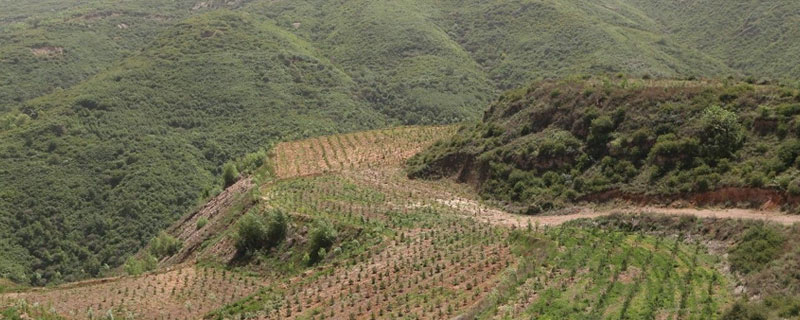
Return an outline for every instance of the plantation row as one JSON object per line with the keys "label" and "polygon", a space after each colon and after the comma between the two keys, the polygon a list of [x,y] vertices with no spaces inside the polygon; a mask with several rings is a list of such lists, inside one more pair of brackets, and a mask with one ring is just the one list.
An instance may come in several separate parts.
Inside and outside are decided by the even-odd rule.
{"label": "plantation row", "polygon": [[281,143],[274,149],[277,157],[275,172],[279,178],[308,175],[382,165],[397,165],[402,163],[411,156],[438,140],[447,137],[455,132],[455,126],[439,126],[435,127],[405,127],[320,137],[297,141]]}
{"label": "plantation row", "polygon": [[[334,266],[301,273],[294,267],[285,267],[296,259],[265,258],[261,263],[271,267],[287,268],[298,276],[286,278],[284,282],[267,287],[257,297],[229,307],[216,314],[220,318],[236,314],[272,319],[302,318],[307,319],[373,319],[377,318],[436,319],[451,318],[481,301],[499,281],[504,270],[516,263],[506,241],[510,230],[479,222],[435,201],[426,191],[392,183],[392,179],[403,176],[394,171],[375,173],[393,178],[385,180],[369,180],[369,174],[380,169],[363,170],[285,180],[261,189],[264,206],[290,213],[296,231],[317,221],[327,221],[338,230],[338,240],[324,254],[321,266]],[[285,247],[278,246],[269,256],[281,256]]]}
{"label": "plantation row", "polygon": [[511,260],[507,247],[501,244],[502,237],[494,236],[484,239],[489,233],[480,234],[461,226],[453,226],[454,233],[444,234],[440,231],[426,230],[412,236],[400,235],[401,239],[380,250],[371,251],[355,259],[354,264],[326,272],[311,281],[295,285],[282,294],[285,300],[275,300],[264,312],[268,319],[303,318],[417,318],[424,319],[452,317],[456,311],[473,304],[484,296],[493,287],[499,273],[507,267]]}
{"label": "plantation row", "polygon": [[506,296],[498,295],[493,305],[483,310],[479,318],[490,319],[552,318],[557,319],[717,319],[732,299],[727,278],[714,268],[719,258],[707,254],[705,248],[698,244],[688,244],[680,237],[657,237],[636,233],[603,230],[599,228],[580,228],[564,226],[547,230],[542,234],[535,234],[523,246],[539,243],[541,254],[535,259],[526,259],[507,281],[512,285]]}
{"label": "plantation row", "polygon": [[[380,247],[388,226],[411,226],[422,220],[419,214],[407,214],[415,209],[410,200],[402,204],[390,203],[384,194],[354,185],[350,179],[329,175],[287,180],[262,191],[265,199],[274,196],[275,200],[259,201],[253,206],[259,211],[269,207],[282,208],[291,215],[294,242],[307,234],[297,235],[300,229],[312,228],[317,220],[333,225],[333,238],[338,232],[337,253],[330,245],[320,248],[332,251],[329,259],[324,260],[325,254],[297,245],[274,249],[292,258],[277,257],[278,253],[262,256],[271,262],[277,272],[248,267],[226,271],[214,267],[195,270],[191,267],[141,276],[117,278],[91,283],[2,296],[3,304],[18,304],[74,318],[102,318],[111,315],[118,317],[166,319],[192,319],[258,291],[260,284],[283,281],[313,265],[320,258],[309,259],[309,255],[322,257],[321,265],[339,259],[372,255],[363,248]],[[224,230],[225,225],[234,225],[248,205],[250,195],[245,193],[250,179],[237,183],[186,221],[153,239],[141,257],[129,260],[124,269],[130,273],[137,274],[181,262],[184,258],[207,260],[215,267],[217,262],[228,262],[237,248],[233,248],[238,236],[236,230]],[[421,127],[377,131],[322,138],[313,141],[333,140],[351,141],[346,148],[319,149],[340,158],[350,151],[355,162],[367,166],[397,165],[429,140],[446,133],[451,127]],[[354,239],[353,232],[360,232],[366,228],[380,228],[385,231],[360,235],[363,245],[351,245],[345,240]],[[394,143],[401,147],[390,152],[381,152],[380,148]],[[507,259],[507,253],[495,243],[490,246],[502,253],[499,258]],[[279,155],[276,168],[286,168]],[[454,283],[448,273],[440,280]],[[404,270],[410,267],[406,262],[397,265]],[[301,163],[312,161],[307,158],[290,162]],[[423,219],[439,222],[438,216]],[[502,260],[491,270],[499,270]],[[332,293],[323,296],[332,299]],[[438,265],[437,271],[446,266]],[[430,224],[426,230],[434,230]],[[362,145],[371,151],[364,151]]]}
{"label": "plantation row", "polygon": [[45,310],[63,315],[71,319],[99,319],[111,316],[129,319],[195,319],[217,307],[236,301],[256,291],[261,285],[259,280],[231,272],[212,268],[188,267],[166,272],[149,274],[138,277],[126,277],[96,284],[75,285],[68,287],[3,296],[0,305],[13,304],[22,299],[29,305],[35,307],[42,306]]}

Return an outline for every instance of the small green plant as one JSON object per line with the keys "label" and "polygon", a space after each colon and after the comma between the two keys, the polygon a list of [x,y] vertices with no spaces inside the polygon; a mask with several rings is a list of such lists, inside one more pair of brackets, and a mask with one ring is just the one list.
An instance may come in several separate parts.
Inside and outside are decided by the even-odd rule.
{"label": "small green plant", "polygon": [[201,229],[208,224],[208,219],[204,217],[202,217],[198,219],[196,223],[196,228],[197,230]]}

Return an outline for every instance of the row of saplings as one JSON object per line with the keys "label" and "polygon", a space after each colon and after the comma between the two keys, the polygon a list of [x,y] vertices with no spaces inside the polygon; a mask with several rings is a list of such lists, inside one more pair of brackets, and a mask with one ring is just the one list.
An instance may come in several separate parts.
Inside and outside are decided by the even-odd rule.
{"label": "row of saplings", "polygon": [[[237,226],[236,246],[239,256],[243,258],[251,257],[256,253],[270,250],[279,246],[289,235],[289,224],[290,216],[280,209],[271,209],[265,210],[257,208],[253,208],[240,219]],[[329,223],[320,220],[314,222],[309,234],[309,238],[307,250],[302,261],[308,265],[312,265],[325,258],[329,249],[334,243],[338,234],[335,228]]]}

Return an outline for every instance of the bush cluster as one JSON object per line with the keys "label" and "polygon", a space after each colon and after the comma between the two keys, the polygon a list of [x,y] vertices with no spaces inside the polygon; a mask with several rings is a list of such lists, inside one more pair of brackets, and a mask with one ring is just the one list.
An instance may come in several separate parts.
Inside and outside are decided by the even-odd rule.
{"label": "bush cluster", "polygon": [[782,189],[800,194],[800,187],[790,182],[800,177],[800,131],[783,135],[777,130],[770,130],[770,126],[788,126],[796,121],[794,95],[779,94],[786,88],[772,87],[761,91],[745,84],[710,86],[703,83],[691,83],[681,86],[645,83],[633,86],[624,80],[607,80],[601,85],[589,80],[540,81],[525,90],[510,91],[489,109],[481,124],[465,125],[452,139],[438,143],[408,161],[408,173],[411,178],[449,176],[457,173],[474,179],[485,197],[522,204],[523,211],[534,213],[561,206],[590,194],[615,189],[633,193],[652,195],[672,195],[708,191],[727,186]]}
{"label": "bush cluster", "polygon": [[267,212],[261,212],[257,209],[252,209],[239,220],[237,227],[237,233],[236,246],[239,252],[243,254],[249,254],[262,249],[268,249],[276,246],[285,239],[288,231],[288,216],[282,211],[278,209],[274,209]]}
{"label": "bush cluster", "polygon": [[149,246],[150,253],[157,258],[163,258],[168,256],[173,255],[179,251],[182,247],[183,243],[179,240],[163,231],[158,234],[159,235],[150,241]]}

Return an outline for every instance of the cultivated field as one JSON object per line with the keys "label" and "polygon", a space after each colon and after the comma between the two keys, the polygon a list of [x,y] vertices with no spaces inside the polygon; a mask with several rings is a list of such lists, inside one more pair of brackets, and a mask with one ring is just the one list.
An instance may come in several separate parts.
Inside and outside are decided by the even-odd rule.
{"label": "cultivated field", "polygon": [[312,138],[304,140],[280,143],[274,150],[276,155],[275,170],[278,178],[285,178],[356,169],[368,167],[401,165],[407,159],[438,140],[453,134],[456,130],[456,126],[432,126],[430,127],[403,127]]}
{"label": "cultivated field", "polygon": [[76,283],[45,290],[35,290],[25,293],[5,295],[2,299],[9,305],[15,300],[24,299],[29,306],[40,307],[71,319],[94,319],[105,318],[111,315],[132,319],[195,319],[219,306],[238,300],[252,293],[260,287],[260,280],[220,269],[190,266],[169,270],[165,270],[136,277],[123,277]]}
{"label": "cultivated field", "polygon": [[[617,210],[576,209],[559,216],[515,216],[481,200],[475,192],[450,180],[428,181],[407,179],[401,164],[416,151],[455,132],[455,127],[412,127],[317,138],[277,145],[271,160],[277,174],[251,188],[252,179],[243,180],[167,230],[185,245],[174,255],[161,259],[160,270],[139,276],[126,276],[3,295],[0,302],[10,305],[24,299],[27,305],[75,319],[114,317],[151,319],[242,318],[273,319],[450,319],[464,314],[479,319],[563,318],[654,319],[715,319],[734,300],[731,275],[720,270],[721,257],[709,254],[705,244],[678,236],[607,230],[571,220],[604,216]],[[279,245],[249,258],[235,255],[236,222],[244,212],[262,212],[279,209],[289,215],[288,236]],[[308,251],[316,228],[323,223],[336,231],[334,243],[318,251]],[[769,217],[754,211],[735,212],[743,218]],[[666,213],[692,215],[687,211],[674,209]],[[200,218],[209,221],[204,227],[196,227]]]}

